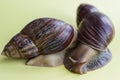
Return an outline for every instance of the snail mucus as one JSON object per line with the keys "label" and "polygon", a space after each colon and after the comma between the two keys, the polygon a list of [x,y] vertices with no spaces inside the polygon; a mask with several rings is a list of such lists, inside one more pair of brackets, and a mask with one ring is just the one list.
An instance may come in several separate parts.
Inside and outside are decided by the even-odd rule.
{"label": "snail mucus", "polygon": [[77,17],[76,19],[78,30],[74,29],[72,25],[68,24],[63,21],[57,19],[51,18],[40,18],[33,21],[28,24],[17,34],[7,43],[1,54],[8,57],[17,58],[24,58],[28,59],[26,63],[26,65],[37,66],[45,66],[49,67],[58,66],[64,64],[65,68],[72,72],[82,74],[89,72],[87,71],[92,71],[102,67],[108,63],[111,60],[112,56],[110,51],[107,47],[112,40],[114,36],[114,28],[112,23],[108,17],[104,14],[98,11],[98,9],[91,5],[87,4],[82,4],[78,7],[77,12]]}
{"label": "snail mucus", "polygon": [[88,71],[92,71],[102,67],[104,66],[111,60],[112,56],[111,52],[110,51],[107,47],[112,40],[114,36],[114,28],[112,23],[110,19],[104,14],[98,11],[94,6],[87,4],[82,4],[78,7],[77,14],[77,26],[79,27],[78,34],[78,39],[79,43],[78,43],[76,48],[75,48],[65,55],[64,64],[65,66],[69,71],[81,74],[87,73]]}

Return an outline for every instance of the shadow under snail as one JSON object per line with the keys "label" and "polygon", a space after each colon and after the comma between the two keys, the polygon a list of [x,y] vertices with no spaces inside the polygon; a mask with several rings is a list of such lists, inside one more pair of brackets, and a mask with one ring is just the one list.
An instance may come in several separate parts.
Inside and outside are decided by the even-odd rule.
{"label": "shadow under snail", "polygon": [[112,56],[110,51],[107,47],[113,38],[114,34],[114,28],[111,21],[110,20],[107,16],[97,10],[94,6],[87,4],[82,4],[78,7],[77,12],[77,22],[78,30],[74,29],[71,25],[64,22],[60,20],[52,18],[43,18],[37,19],[33,21],[28,24],[16,35],[8,42],[3,51],[1,54],[9,57],[18,58],[26,58],[29,60],[25,63],[28,65],[35,66],[50,66],[50,67],[59,65],[64,64],[67,69],[72,72],[83,74],[89,71],[95,70],[107,64],[110,60]]}

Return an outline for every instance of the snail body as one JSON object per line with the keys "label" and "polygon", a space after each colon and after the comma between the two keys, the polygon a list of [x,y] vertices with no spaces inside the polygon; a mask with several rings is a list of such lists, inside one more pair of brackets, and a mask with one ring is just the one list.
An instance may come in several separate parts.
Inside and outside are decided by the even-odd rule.
{"label": "snail body", "polygon": [[[79,43],[78,43],[76,48],[74,48],[71,52],[70,50],[70,54],[67,54],[65,55],[64,64],[67,69],[72,72],[82,74],[89,72],[87,71],[92,71],[102,67],[104,66],[111,60],[112,56],[111,52],[110,51],[107,47],[112,40],[114,36],[114,28],[110,19],[104,14],[100,12],[96,11],[94,12],[89,12],[91,13],[84,15],[86,16],[82,16],[83,19],[80,22],[78,26],[79,27],[78,34],[78,39]],[[87,3],[86,5],[88,6]],[[82,5],[81,7],[83,7]],[[77,17],[79,17],[78,15]]]}
{"label": "snail body", "polygon": [[27,25],[16,35],[11,39],[5,47],[2,53],[2,55],[9,56],[7,57],[20,58],[25,58],[29,59],[26,64],[36,66],[56,66],[62,64],[63,64],[64,55],[68,48],[70,48],[74,46],[74,43],[72,42],[76,41],[77,37],[77,31],[70,25],[60,20],[55,19],[51,18],[39,18],[41,19],[37,19],[31,22]]}

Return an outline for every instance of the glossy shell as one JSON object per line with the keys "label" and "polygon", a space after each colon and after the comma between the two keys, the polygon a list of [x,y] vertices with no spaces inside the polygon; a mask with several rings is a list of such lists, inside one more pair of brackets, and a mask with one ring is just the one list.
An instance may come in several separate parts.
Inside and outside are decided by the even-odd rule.
{"label": "glossy shell", "polygon": [[[34,57],[38,55],[43,55],[52,54],[63,50],[67,48],[70,44],[73,39],[74,34],[74,30],[72,26],[60,20],[55,19],[51,18],[39,18],[41,19],[37,19],[31,22],[27,25],[25,27],[21,32],[12,38],[9,43],[8,43],[3,51],[5,54],[6,56],[6,52],[8,57],[10,55],[11,57],[16,54],[23,55],[24,56],[19,56],[22,57],[29,58]],[[11,44],[13,48],[14,47],[15,48],[10,49],[11,45],[10,47]],[[19,57],[18,55],[15,55],[17,56],[13,56],[15,57]],[[14,52],[14,54],[12,53],[10,52]]]}
{"label": "glossy shell", "polygon": [[74,32],[74,30],[72,26],[68,24],[67,24],[64,22],[59,20],[48,18],[41,18],[43,19],[38,19],[34,21],[33,21],[26,26],[21,32],[21,33],[26,35],[31,38],[36,45],[41,55],[42,54],[48,54],[55,53],[59,51],[64,50],[71,42],[73,38]]}
{"label": "glossy shell", "polygon": [[67,53],[70,53],[65,55],[64,64],[67,69],[72,72],[82,74],[89,72],[87,71],[92,71],[100,68],[106,65],[111,60],[112,56],[110,51],[107,47],[112,40],[114,36],[114,28],[111,21],[110,20],[107,16],[102,13],[98,12],[92,12],[85,16],[85,17],[82,21],[79,26],[78,36],[78,40],[79,42],[76,47],[77,48],[75,48],[69,52]]}
{"label": "glossy shell", "polygon": [[90,14],[85,17],[81,24],[80,26],[79,24],[80,29],[79,30],[78,36],[79,36],[78,40],[82,43],[87,45],[93,48],[101,51],[106,49],[107,45],[110,43],[113,38],[114,34],[114,28],[111,21],[107,16],[102,13],[98,12],[94,12]]}
{"label": "glossy shell", "polygon": [[78,7],[77,12],[77,17],[76,22],[77,20],[77,25],[79,28],[79,25],[81,22],[85,17],[85,16],[89,14],[90,13],[99,11],[98,10],[98,9],[92,5],[86,4],[82,4]]}

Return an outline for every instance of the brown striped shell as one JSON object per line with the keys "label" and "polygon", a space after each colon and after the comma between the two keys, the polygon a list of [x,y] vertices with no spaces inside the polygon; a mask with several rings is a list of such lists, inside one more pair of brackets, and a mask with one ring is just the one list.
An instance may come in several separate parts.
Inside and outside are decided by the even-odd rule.
{"label": "brown striped shell", "polygon": [[72,26],[60,20],[55,19],[51,18],[39,18],[41,19],[37,19],[31,22],[27,25],[25,27],[22,31],[12,38],[5,47],[2,54],[8,56],[18,58],[20,57],[25,58],[29,58],[34,57],[40,55],[46,55],[51,54],[62,51],[63,50],[67,48],[70,44],[73,39],[74,34],[74,30]]}
{"label": "brown striped shell", "polygon": [[89,72],[87,71],[92,71],[100,68],[106,65],[111,60],[112,56],[110,51],[107,47],[112,40],[114,36],[114,28],[111,21],[110,20],[107,16],[102,13],[98,12],[92,12],[85,16],[85,18],[83,18],[79,26],[78,37],[78,41],[79,41],[78,45],[74,49],[67,53],[70,53],[65,55],[64,64],[67,69],[72,72],[82,74]]}
{"label": "brown striped shell", "polygon": [[77,16],[76,17],[77,27],[79,27],[79,25],[81,22],[83,18],[86,18],[84,17],[90,13],[99,11],[98,10],[98,9],[92,5],[88,4],[80,4],[80,5],[77,9]]}
{"label": "brown striped shell", "polygon": [[107,16],[102,13],[98,12],[94,12],[90,14],[85,17],[82,22],[80,26],[79,33],[78,31],[79,36],[78,40],[82,43],[87,45],[95,49],[102,51],[106,49],[108,45],[112,40],[114,35],[114,28],[111,21]]}

